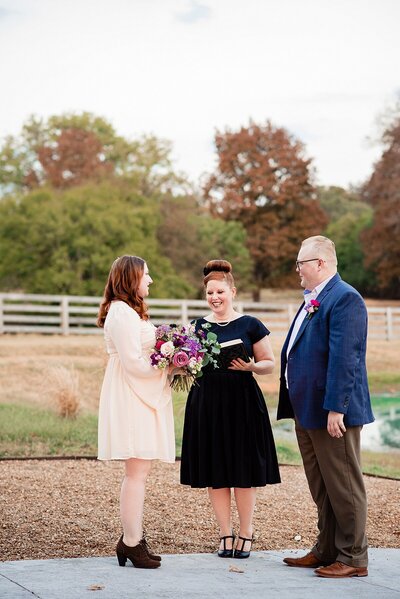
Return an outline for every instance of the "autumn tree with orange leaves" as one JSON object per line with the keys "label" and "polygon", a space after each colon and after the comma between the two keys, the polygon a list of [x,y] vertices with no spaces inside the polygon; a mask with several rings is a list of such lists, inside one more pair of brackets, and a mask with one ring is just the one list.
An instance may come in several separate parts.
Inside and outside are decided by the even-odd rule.
{"label": "autumn tree with orange leaves", "polygon": [[111,173],[113,169],[112,164],[105,160],[103,147],[99,139],[94,133],[76,128],[69,128],[62,131],[56,141],[51,145],[39,147],[37,151],[39,161],[43,169],[45,180],[56,188],[64,188],[81,184],[89,180],[93,180],[104,177],[107,173]]}
{"label": "autumn tree with orange leaves", "polygon": [[380,159],[376,164],[373,174],[362,189],[362,198],[370,204],[374,211],[372,226],[363,233],[362,237],[366,266],[374,272],[376,277],[377,291],[379,295],[392,298],[400,298],[400,157],[400,104],[399,104],[382,137],[385,149]]}
{"label": "autumn tree with orange leaves", "polygon": [[322,232],[328,220],[317,199],[313,179],[311,160],[306,158],[303,144],[282,128],[275,127],[269,121],[263,126],[250,122],[249,126],[236,131],[217,132],[215,142],[218,155],[218,166],[216,172],[209,178],[204,187],[205,201],[213,214],[227,220],[237,220],[243,224],[247,233],[247,242],[254,264],[254,299],[258,301],[262,287],[277,287],[297,284],[294,265],[300,243],[305,238]]}

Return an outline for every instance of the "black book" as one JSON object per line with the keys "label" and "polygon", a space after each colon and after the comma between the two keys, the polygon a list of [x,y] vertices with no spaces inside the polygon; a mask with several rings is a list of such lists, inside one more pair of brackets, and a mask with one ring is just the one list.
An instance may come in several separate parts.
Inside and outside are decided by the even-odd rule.
{"label": "black book", "polygon": [[219,368],[228,369],[231,364],[232,360],[239,358],[246,362],[250,362],[250,358],[247,352],[245,345],[241,339],[232,340],[220,343],[221,349],[220,353],[217,358]]}

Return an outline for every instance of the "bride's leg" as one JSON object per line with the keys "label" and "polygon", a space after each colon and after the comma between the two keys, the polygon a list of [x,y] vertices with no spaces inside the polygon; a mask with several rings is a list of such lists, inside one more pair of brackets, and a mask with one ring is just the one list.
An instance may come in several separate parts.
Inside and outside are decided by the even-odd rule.
{"label": "bride's leg", "polygon": [[143,513],[146,481],[151,468],[151,460],[147,460],[131,458],[125,461],[125,475],[121,485],[120,504],[120,513],[122,525],[124,533],[123,538],[123,542],[130,547],[136,546],[142,538],[143,534]]}

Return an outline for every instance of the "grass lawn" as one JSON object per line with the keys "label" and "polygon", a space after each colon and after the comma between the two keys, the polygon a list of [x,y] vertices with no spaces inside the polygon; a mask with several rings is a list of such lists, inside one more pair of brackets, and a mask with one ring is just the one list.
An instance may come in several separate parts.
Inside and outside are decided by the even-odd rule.
{"label": "grass lawn", "polygon": [[93,414],[87,414],[79,416],[75,419],[62,418],[53,411],[28,405],[14,404],[0,404],[0,457],[20,456],[95,455],[97,451],[97,416]]}
{"label": "grass lawn", "polygon": [[[0,335],[0,457],[15,456],[97,455],[97,415],[100,390],[107,358],[104,349],[104,342],[101,336],[22,335]],[[374,409],[385,411],[400,406],[400,376],[398,366],[398,356],[400,352],[400,340],[387,341],[372,339],[368,341],[367,364]],[[279,367],[277,366],[273,374],[258,378],[260,386],[265,395],[275,433],[279,462],[288,464],[302,463],[293,434],[286,432],[291,430],[290,420],[283,426],[274,422],[279,384]],[[55,370],[61,367],[73,371],[79,380],[79,413],[74,421],[58,417],[57,390],[54,379]],[[400,477],[400,450],[390,452],[363,452],[363,466],[365,472]],[[184,411],[186,398],[185,394],[174,394],[174,407],[177,453],[180,456]],[[278,359],[284,338],[271,334],[271,341],[275,355]]]}
{"label": "grass lawn", "polygon": [[[67,419],[59,416],[52,410],[40,408],[34,406],[18,404],[0,404],[0,457],[77,456],[95,456],[97,452],[97,416],[93,414],[82,414],[73,419]],[[363,473],[400,478],[400,451],[376,452],[362,451]],[[281,438],[278,425],[276,429],[276,443],[279,462],[283,464],[301,464],[301,458],[294,436]],[[183,424],[186,396],[182,393],[175,393],[174,398],[174,408],[177,456],[180,456]],[[380,397],[373,401],[382,408],[400,404],[400,398],[395,405],[391,398]],[[288,424],[282,428],[291,428],[290,421],[284,421]]]}

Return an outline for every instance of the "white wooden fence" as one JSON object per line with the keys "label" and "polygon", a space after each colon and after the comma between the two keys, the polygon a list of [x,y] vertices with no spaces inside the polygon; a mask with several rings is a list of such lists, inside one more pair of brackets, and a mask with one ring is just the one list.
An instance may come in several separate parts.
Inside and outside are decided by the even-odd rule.
{"label": "white wooden fence", "polygon": [[[0,293],[0,334],[9,333],[18,333],[73,334],[90,334],[103,333],[95,326],[96,317],[101,297]],[[207,303],[203,300],[147,299],[153,324],[172,323],[187,323],[194,318],[204,315],[207,310]],[[298,308],[298,304],[237,301],[235,307],[241,312],[253,315],[264,321],[270,330],[276,334],[285,334]],[[370,338],[393,339],[400,338],[400,308],[386,307],[369,307],[368,311],[369,315],[369,334]]]}

